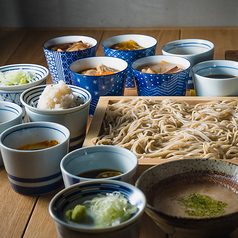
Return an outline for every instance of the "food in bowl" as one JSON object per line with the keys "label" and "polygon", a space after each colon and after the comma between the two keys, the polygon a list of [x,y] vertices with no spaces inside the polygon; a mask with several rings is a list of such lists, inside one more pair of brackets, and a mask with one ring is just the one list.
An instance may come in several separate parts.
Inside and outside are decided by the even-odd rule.
{"label": "food in bowl", "polygon": [[68,210],[66,213],[67,219],[78,222],[83,220],[82,219],[87,217],[87,214],[90,214],[95,224],[94,228],[104,228],[119,225],[123,222],[127,221],[132,215],[138,211],[137,206],[129,203],[128,199],[123,196],[120,192],[116,191],[111,193],[106,193],[105,195],[99,194],[90,200],[86,200],[83,204],[76,205],[72,210]]}
{"label": "food in bowl", "polygon": [[0,85],[9,86],[15,85],[19,85],[26,84],[33,81],[36,76],[37,75],[33,72],[26,70],[20,69],[18,70],[10,70],[5,72],[1,72],[0,70]]}
{"label": "food in bowl", "polygon": [[161,62],[155,63],[142,65],[136,70],[143,72],[143,73],[154,74],[170,74],[180,72],[186,69],[182,66],[172,63],[164,61],[159,61]]}
{"label": "food in bowl", "polygon": [[233,160],[238,159],[238,150],[236,144],[238,140],[236,135],[238,106],[238,101],[233,99],[203,102],[193,105],[183,100],[179,100],[168,98],[160,101],[141,97],[132,99],[130,98],[123,98],[119,101],[108,104],[105,114],[100,134],[92,139],[93,145],[116,145],[130,150],[140,159],[181,159],[194,157],[199,158],[212,158]]}
{"label": "food in bowl", "polygon": [[61,52],[69,52],[83,50],[87,49],[91,47],[92,47],[92,45],[88,43],[84,43],[83,41],[79,41],[71,43],[66,43],[54,45],[49,47],[49,50]]}
{"label": "food in bowl", "polygon": [[93,68],[85,70],[81,72],[78,72],[79,74],[93,76],[97,76],[113,74],[118,72],[120,71],[114,68],[110,67],[109,67],[103,64],[99,64],[101,65],[96,66],[96,68]]}
{"label": "food in bowl", "polygon": [[119,43],[113,44],[111,47],[111,49],[120,50],[135,50],[144,49],[145,47],[140,46],[138,43],[133,40],[127,40],[129,41],[124,41]]}
{"label": "food in bowl", "polygon": [[44,90],[40,96],[38,101],[37,108],[42,109],[66,109],[75,107],[80,105],[84,103],[84,102],[83,98],[80,98],[73,93],[72,89],[61,80],[58,84],[47,85]]}
{"label": "food in bowl", "polygon": [[16,149],[18,150],[39,150],[51,147],[59,144],[60,143],[56,140],[47,140],[43,141],[35,143],[26,144],[21,146]]}
{"label": "food in bowl", "polygon": [[91,170],[83,172],[77,175],[77,176],[87,178],[108,178],[116,176],[123,174],[123,172],[118,170],[110,169],[94,169],[96,170]]}

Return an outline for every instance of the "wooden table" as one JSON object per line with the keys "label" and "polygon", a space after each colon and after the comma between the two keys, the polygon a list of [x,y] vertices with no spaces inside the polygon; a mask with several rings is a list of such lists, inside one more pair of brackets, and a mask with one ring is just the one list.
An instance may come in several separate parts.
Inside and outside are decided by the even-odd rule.
{"label": "wooden table", "polygon": [[[156,54],[161,54],[161,47],[167,42],[180,39],[191,38],[198,38],[210,40],[214,43],[215,47],[214,59],[225,59],[225,50],[238,50],[238,28],[115,28],[117,29],[109,28],[104,29],[100,28],[84,28],[61,29],[58,28],[54,29],[0,29],[0,66],[9,64],[20,63],[33,63],[42,65],[47,67],[47,65],[42,46],[45,41],[51,38],[64,35],[85,35],[93,37],[98,40],[98,45],[97,56],[104,55],[102,43],[106,38],[116,35],[133,33],[149,35],[155,37],[158,41],[158,45],[156,50]],[[25,196],[15,193],[10,185],[4,167],[0,167],[0,237],[7,238],[11,237],[16,238],[56,238],[57,235],[53,219],[49,216],[48,206],[51,199],[58,191],[49,194],[40,196]],[[168,237],[164,232],[160,230],[148,216],[144,214],[143,220],[141,228],[140,238],[164,238]],[[124,95],[136,95],[136,91],[131,89],[127,89]],[[238,238],[238,229],[231,234],[230,238]],[[138,172],[138,176],[146,167],[139,167]],[[48,83],[53,82],[49,76]]]}

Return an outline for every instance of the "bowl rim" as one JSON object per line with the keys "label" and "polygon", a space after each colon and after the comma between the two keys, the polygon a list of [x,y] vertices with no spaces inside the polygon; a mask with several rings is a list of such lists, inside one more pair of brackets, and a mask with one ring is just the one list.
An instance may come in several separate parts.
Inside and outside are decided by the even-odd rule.
{"label": "bowl rim", "polygon": [[[83,109],[86,107],[89,107],[90,103],[92,99],[91,93],[85,89],[77,86],[71,85],[67,85],[71,88],[79,89],[81,91],[85,93],[89,96],[89,99],[87,101],[80,105],[72,108],[64,109],[39,109],[26,103],[23,99],[23,98],[29,91],[38,89],[39,88],[46,88],[46,86],[52,85],[56,85],[54,84],[43,84],[45,85],[40,85],[33,87],[30,88],[22,92],[22,93],[20,96],[20,100],[23,105],[24,106],[29,110],[33,112],[42,114],[47,115],[66,114],[72,113]],[[41,94],[43,91],[42,89],[42,91]]]}
{"label": "bowl rim", "polygon": [[[84,50],[80,50],[81,52],[83,51],[87,51],[89,49],[97,47],[98,43],[98,41],[94,38],[89,36],[79,35],[63,35],[65,36],[60,36],[49,39],[44,42],[42,46],[43,46],[43,49],[53,52],[57,52],[57,51],[55,51],[48,49],[45,45],[51,41],[57,40],[60,39],[66,39],[65,41],[64,43],[70,43],[73,41],[69,42],[67,39],[70,38],[80,38],[80,37],[82,38],[89,39],[95,42],[94,43],[90,48]],[[71,52],[67,52],[67,53],[77,52],[79,51],[73,51]],[[59,53],[66,53],[66,52],[58,52]]]}
{"label": "bowl rim", "polygon": [[[138,159],[136,155],[133,152],[122,147],[116,147],[112,145],[97,145],[93,146],[83,147],[70,152],[63,157],[60,163],[60,167],[62,171],[62,173],[64,173],[68,176],[72,177],[76,179],[87,181],[93,181],[112,180],[112,178],[107,178],[97,179],[81,177],[73,174],[67,171],[64,165],[65,161],[67,161],[69,158],[70,157],[75,154],[76,155],[80,156],[82,154],[78,155],[79,152],[87,150],[91,151],[92,150],[96,149],[96,147],[100,149],[100,148],[104,148],[108,150],[107,151],[113,152],[115,148],[118,150],[124,151],[129,154],[133,156],[133,161],[135,161],[135,164],[134,164],[132,169],[126,172],[121,175],[114,176],[113,179],[117,180],[115,179],[122,177],[123,175],[127,175],[137,168],[138,164]],[[80,183],[82,183],[81,181]],[[97,152],[98,154],[98,151]]]}
{"label": "bowl rim", "polygon": [[[163,45],[161,49],[162,53],[164,52],[168,55],[174,55],[182,57],[194,57],[194,56],[207,54],[209,52],[214,51],[215,46],[214,43],[208,40],[202,39],[197,39],[194,38],[190,39],[182,39],[169,42]],[[182,43],[199,44],[204,44],[204,42],[207,46],[207,50],[203,52],[199,53],[191,54],[182,55],[184,54],[178,54],[170,53],[168,47],[178,44],[184,44]],[[209,47],[211,48],[208,48]]]}
{"label": "bowl rim", "polygon": [[[122,35],[118,35],[110,37],[106,39],[102,42],[102,46],[115,52],[119,51],[124,52],[137,52],[147,50],[151,48],[156,47],[158,43],[157,39],[152,36],[140,34],[124,34]],[[104,44],[113,39],[121,38],[119,37],[121,37],[128,37],[128,41],[130,37],[140,37],[149,38],[154,41],[154,44],[150,46],[143,49],[133,50],[120,50],[112,49]],[[116,42],[118,43],[122,42],[120,41]]]}
{"label": "bowl rim", "polygon": [[[0,67],[0,71],[1,71],[6,68],[13,67],[19,67],[15,69],[12,70],[18,70],[22,68],[33,67],[37,67],[41,69],[43,71],[45,71],[44,76],[38,80],[35,80],[26,84],[18,85],[12,85],[6,86],[0,85],[0,91],[11,91],[24,90],[26,89],[37,85],[43,83],[44,79],[45,81],[49,75],[49,70],[45,67],[41,65],[35,64],[25,63],[27,64],[21,63],[23,64],[15,64],[5,65]],[[31,70],[34,71],[34,70],[35,69]],[[10,68],[9,70],[11,70]]]}
{"label": "bowl rim", "polygon": [[[158,61],[157,63],[159,63],[159,61],[164,60],[163,58],[179,59],[179,60],[187,63],[188,65],[188,67],[187,67],[182,71],[170,74],[165,74],[168,75],[173,75],[180,74],[180,73],[185,71],[186,70],[190,70],[191,68],[191,64],[189,60],[179,56],[169,55],[150,55],[152,56],[147,56],[136,60],[132,63],[131,67],[133,71],[137,72],[143,75],[154,75],[152,76],[165,75],[163,74],[154,74],[144,73],[140,71],[139,71],[135,68],[135,64],[138,64],[138,66],[137,67],[147,63],[148,62],[145,62],[141,64],[140,61],[144,61],[148,59],[148,60],[153,59],[158,59]],[[139,64],[138,63],[139,61]]]}
{"label": "bowl rim", "polygon": [[[67,142],[70,138],[70,133],[69,129],[65,126],[61,124],[53,122],[42,121],[40,122],[28,122],[16,125],[9,128],[3,131],[0,135],[0,147],[2,147],[6,149],[14,152],[23,153],[36,153],[49,150],[54,149],[62,145]],[[4,138],[10,134],[20,130],[25,130],[34,126],[43,127],[50,127],[58,129],[56,130],[61,130],[63,131],[65,135],[65,139],[60,143],[52,147],[50,147],[38,150],[18,150],[5,145],[2,141]]]}
{"label": "bowl rim", "polygon": [[[126,227],[133,223],[140,218],[143,214],[145,210],[147,201],[145,196],[143,192],[138,188],[133,185],[130,184],[125,182],[114,180],[104,180],[100,181],[87,181],[75,184],[63,189],[56,194],[51,200],[49,204],[49,212],[54,221],[65,227],[72,230],[76,230],[80,232],[89,233],[102,233],[109,232],[121,229]],[[135,215],[130,218],[126,221],[118,225],[105,228],[95,228],[91,229],[87,228],[82,228],[77,226],[77,223],[73,223],[71,224],[58,218],[54,213],[54,204],[60,195],[70,190],[74,190],[74,188],[92,184],[96,184],[115,184],[120,186],[129,187],[131,190],[136,191],[137,195],[139,193],[141,197],[142,207],[143,205],[142,209],[139,209]]]}
{"label": "bowl rim", "polygon": [[[158,214],[166,219],[183,222],[203,222],[205,221],[210,222],[218,220],[222,218],[223,219],[229,218],[234,216],[238,215],[238,211],[234,212],[224,215],[213,217],[198,218],[190,217],[192,218],[182,217],[176,216],[167,214],[158,210],[148,203],[147,202],[146,209],[149,209]],[[164,162],[160,164],[155,165],[151,167],[142,173],[135,183],[135,186],[138,187],[138,184],[144,175],[151,170],[155,169],[156,167],[165,165],[169,163],[178,163],[178,161],[195,161],[197,160],[205,162],[216,161],[219,163],[230,164],[230,165],[238,167],[238,165],[234,163],[227,161],[219,159],[211,158],[186,158],[188,159],[178,160],[173,160]]]}

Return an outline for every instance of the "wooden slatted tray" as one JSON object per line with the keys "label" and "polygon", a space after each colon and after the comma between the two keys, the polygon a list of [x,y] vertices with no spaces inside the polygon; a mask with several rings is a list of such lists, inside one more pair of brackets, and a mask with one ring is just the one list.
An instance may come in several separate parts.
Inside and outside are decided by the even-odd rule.
{"label": "wooden slatted tray", "polygon": [[[83,147],[91,146],[95,144],[92,143],[92,139],[100,135],[101,128],[102,124],[105,114],[107,106],[108,105],[112,104],[117,102],[123,98],[123,96],[116,96],[112,97],[100,97],[97,107],[87,134],[84,142]],[[187,102],[191,105],[195,105],[199,103],[203,103],[211,101],[220,100],[220,101],[228,99],[233,99],[238,100],[238,97],[206,97],[186,96],[182,96],[180,97],[173,97],[173,99],[178,100],[186,101]],[[139,159],[139,165],[147,165],[151,166],[154,165],[168,161],[170,161],[173,159],[158,159],[155,158],[151,159]],[[172,98],[170,97],[163,96],[157,97],[153,96],[155,97],[143,97],[147,99],[152,99],[156,101],[161,101],[165,99]],[[233,159],[235,160],[226,160],[237,164],[238,164],[238,159]],[[139,96],[126,96],[126,98],[130,99],[134,99]]]}

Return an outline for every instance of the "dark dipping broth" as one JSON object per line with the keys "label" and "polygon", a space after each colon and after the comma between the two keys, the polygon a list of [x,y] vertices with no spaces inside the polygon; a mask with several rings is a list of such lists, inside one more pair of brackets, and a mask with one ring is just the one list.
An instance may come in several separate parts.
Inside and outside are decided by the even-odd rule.
{"label": "dark dipping broth", "polygon": [[190,174],[175,176],[169,179],[166,179],[150,189],[148,196],[148,203],[158,211],[168,215],[186,218],[210,218],[228,214],[238,212],[238,184],[237,184],[229,178],[221,175],[210,175],[208,171],[207,174]]}
{"label": "dark dipping broth", "polygon": [[83,172],[77,175],[77,176],[87,178],[96,178],[100,179],[103,178],[107,178],[117,176],[122,174],[124,173],[118,170],[108,169],[97,169],[95,170],[91,170]]}
{"label": "dark dipping broth", "polygon": [[38,150],[47,148],[52,147],[59,144],[57,140],[46,140],[44,141],[35,143],[27,144],[24,145],[17,148],[17,150]]}
{"label": "dark dipping broth", "polygon": [[214,74],[210,75],[206,75],[205,77],[212,78],[222,79],[231,78],[235,78],[236,76],[235,75],[223,74]]}

